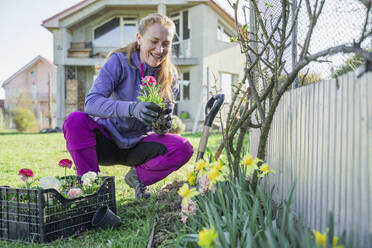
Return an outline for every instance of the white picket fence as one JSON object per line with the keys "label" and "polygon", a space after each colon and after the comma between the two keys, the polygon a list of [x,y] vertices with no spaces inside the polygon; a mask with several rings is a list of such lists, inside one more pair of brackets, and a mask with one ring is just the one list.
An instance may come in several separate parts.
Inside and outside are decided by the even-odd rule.
{"label": "white picket fence", "polygon": [[[359,79],[351,72],[339,78],[338,85],[334,79],[289,91],[283,97],[277,109],[269,136],[267,148],[267,160],[270,166],[277,173],[270,175],[270,183],[276,185],[275,198],[279,201],[285,199],[293,182],[296,180],[295,199],[292,209],[304,219],[311,228],[324,232],[327,227],[328,214],[331,210],[334,216],[336,234],[340,235],[345,229],[349,238],[353,231],[354,241],[354,247],[372,247],[372,181],[372,117],[372,73],[365,74]],[[257,152],[259,131],[251,130],[250,151],[254,156]]]}

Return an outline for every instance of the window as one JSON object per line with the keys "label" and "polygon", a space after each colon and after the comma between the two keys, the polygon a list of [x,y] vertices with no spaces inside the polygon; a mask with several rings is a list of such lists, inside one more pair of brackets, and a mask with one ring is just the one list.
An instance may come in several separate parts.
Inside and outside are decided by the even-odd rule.
{"label": "window", "polygon": [[183,13],[182,11],[182,19],[183,21],[182,20],[183,29],[182,27],[183,33],[183,39],[185,40],[190,38],[190,30],[188,26],[188,11],[184,11]]}
{"label": "window", "polygon": [[228,32],[220,25],[218,25],[217,30],[217,38],[218,40],[226,42],[230,42],[230,37],[232,37],[232,35]]}
{"label": "window", "polygon": [[119,47],[120,45],[120,18],[117,17],[107,22],[94,30],[94,46],[101,47]]}
{"label": "window", "polygon": [[188,18],[188,11],[182,11],[171,15],[171,19],[172,19],[175,25],[176,29],[176,33],[174,37],[173,42],[172,52],[175,56],[179,57],[180,53],[181,53],[180,46],[180,42],[184,40],[186,40],[190,38],[190,32]]}
{"label": "window", "polygon": [[178,95],[176,99],[176,101],[183,101],[190,100],[190,72],[182,72],[181,74],[180,72],[179,84],[179,88],[180,90]]}
{"label": "window", "polygon": [[123,46],[124,46],[131,42],[135,40],[137,30],[136,25],[137,24],[131,23],[124,23],[123,29],[124,35],[123,42]]}
{"label": "window", "polygon": [[94,39],[93,43],[95,47],[119,47],[124,46],[129,43],[135,40],[135,36],[137,31],[137,23],[136,18],[116,17],[101,25],[94,29]]}
{"label": "window", "polygon": [[172,52],[175,56],[179,57],[180,53],[180,35],[179,37],[180,31],[180,23],[179,14],[176,14],[172,16],[172,19],[175,25],[176,30],[176,34],[174,36],[172,43],[173,43]]}
{"label": "window", "polygon": [[182,94],[183,100],[190,100],[190,74],[189,72],[185,72],[183,73],[182,74]]}
{"label": "window", "polygon": [[30,71],[30,75],[32,78],[35,77],[35,72],[34,71]]}

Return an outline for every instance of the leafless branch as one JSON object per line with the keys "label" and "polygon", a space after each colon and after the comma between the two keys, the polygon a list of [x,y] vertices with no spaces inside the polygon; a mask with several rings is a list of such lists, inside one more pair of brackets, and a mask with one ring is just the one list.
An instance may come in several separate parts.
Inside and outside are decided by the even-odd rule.
{"label": "leafless branch", "polygon": [[310,22],[310,26],[305,39],[304,45],[299,57],[300,59],[304,57],[307,53],[309,49],[311,38],[315,27],[320,14],[321,14],[325,1],[326,0],[323,0],[321,1],[319,9],[317,11],[318,1],[319,0],[316,0],[316,2],[314,8],[314,12],[312,15],[311,21]]}
{"label": "leafless branch", "polygon": [[311,23],[313,18],[313,16],[311,8],[310,2],[309,0],[305,0],[306,8],[307,8],[307,12],[309,20],[309,23]]}

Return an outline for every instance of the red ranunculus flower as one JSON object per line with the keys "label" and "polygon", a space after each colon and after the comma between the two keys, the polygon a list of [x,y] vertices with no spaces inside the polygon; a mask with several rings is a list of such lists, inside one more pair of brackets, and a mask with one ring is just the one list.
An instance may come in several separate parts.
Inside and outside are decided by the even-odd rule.
{"label": "red ranunculus flower", "polygon": [[156,81],[155,77],[151,76],[146,76],[142,78],[142,86],[145,86],[146,87],[150,85],[155,85],[157,84]]}
{"label": "red ranunculus flower", "polygon": [[68,159],[63,159],[59,161],[58,165],[64,168],[67,167],[67,168],[71,168],[72,166],[72,161]]}
{"label": "red ranunculus flower", "polygon": [[19,170],[18,174],[19,176],[28,178],[29,177],[33,177],[34,175],[32,170],[30,169],[24,168],[20,170]]}

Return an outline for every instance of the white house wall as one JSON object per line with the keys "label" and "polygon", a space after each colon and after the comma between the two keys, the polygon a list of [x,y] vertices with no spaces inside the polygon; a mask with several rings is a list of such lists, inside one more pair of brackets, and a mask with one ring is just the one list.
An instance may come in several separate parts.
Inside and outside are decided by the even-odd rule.
{"label": "white house wall", "polygon": [[200,95],[202,92],[201,88],[202,82],[202,66],[181,66],[183,67],[179,67],[179,69],[181,73],[187,71],[191,72],[190,73],[190,100],[182,101],[181,104],[178,104],[178,113],[183,112],[181,111],[188,112],[191,119],[195,118],[197,112],[197,108],[200,104]]}
{"label": "white house wall", "polygon": [[53,39],[54,53],[54,57],[53,61],[55,65],[59,65],[64,64],[67,57],[67,52],[70,47],[72,37],[68,30],[65,28],[60,28],[62,29],[54,30],[53,33]]}
{"label": "white house wall", "polygon": [[[204,91],[203,102],[207,103],[207,77],[209,77],[209,91],[211,91],[211,87],[217,83],[217,86],[220,87],[220,73],[227,73],[239,76],[239,79],[242,79],[245,59],[244,55],[240,51],[240,47],[238,43],[233,43],[217,40],[217,28],[219,24],[231,34],[234,35],[235,32],[219,15],[206,5],[199,5],[199,7],[203,13],[203,30],[202,34],[203,46],[203,54],[202,63],[203,67],[202,71],[203,75],[203,85]],[[211,42],[215,42],[213,46],[210,46]],[[209,72],[209,76],[207,76],[207,67]],[[217,81],[216,83],[214,76],[216,77]],[[225,110],[229,107],[226,105]]]}
{"label": "white house wall", "polygon": [[201,5],[197,5],[188,9],[189,13],[189,19],[190,35],[191,57],[201,57],[203,53],[203,47],[204,43],[202,42],[203,40],[203,35],[204,27],[203,25],[204,19],[200,17],[204,16],[203,10],[204,9],[199,6]]}
{"label": "white house wall", "polygon": [[[184,111],[189,113],[190,119],[194,119],[197,113],[197,109],[200,104],[201,94],[203,93],[202,89],[203,79],[203,68],[201,64],[197,65],[191,66],[179,66],[181,71],[190,71],[190,100],[185,101],[181,102],[178,106],[178,112]],[[203,53],[203,27],[201,24],[204,20],[200,17],[203,16],[202,8],[198,5],[187,9],[189,13],[190,43],[191,50],[190,51],[190,57],[198,57],[200,58]]]}
{"label": "white house wall", "polygon": [[[244,74],[244,64],[245,60],[244,56],[240,52],[240,46],[234,46],[227,49],[221,51],[217,53],[204,57],[203,62],[205,68],[209,67],[210,74],[214,74],[219,80],[219,73],[227,73],[237,75],[239,76],[239,79],[242,79]],[[213,75],[210,75],[210,83],[214,83]],[[231,56],[235,59],[231,59],[227,61],[223,59]],[[206,70],[203,71],[206,73]]]}

